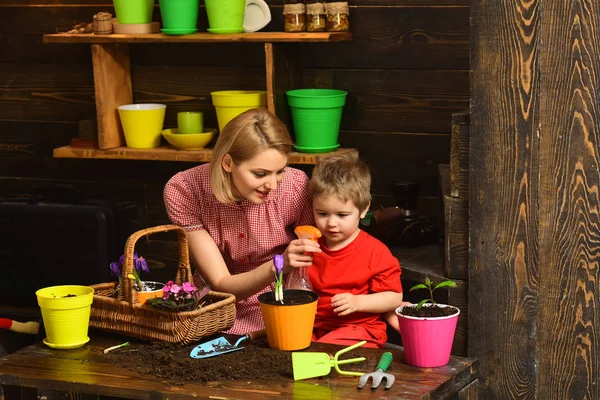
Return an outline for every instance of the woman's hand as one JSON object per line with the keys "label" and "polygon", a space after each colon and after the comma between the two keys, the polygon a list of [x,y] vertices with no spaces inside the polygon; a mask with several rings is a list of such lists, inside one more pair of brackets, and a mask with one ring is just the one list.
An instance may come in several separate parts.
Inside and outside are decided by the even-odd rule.
{"label": "woman's hand", "polygon": [[292,268],[308,267],[312,264],[313,258],[313,254],[322,252],[318,243],[308,239],[296,239],[292,240],[283,254],[284,258],[284,273],[288,273],[292,271]]}

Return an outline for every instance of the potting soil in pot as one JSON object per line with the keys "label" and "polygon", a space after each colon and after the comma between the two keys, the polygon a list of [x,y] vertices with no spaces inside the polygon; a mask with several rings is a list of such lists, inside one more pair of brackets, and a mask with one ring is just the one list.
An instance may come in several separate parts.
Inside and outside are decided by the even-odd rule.
{"label": "potting soil in pot", "polygon": [[[163,342],[159,342],[147,344],[139,343],[133,343],[129,346],[118,349],[105,355],[107,362],[118,364],[142,374],[152,375],[162,379],[168,379],[175,382],[192,381],[202,382],[247,379],[268,380],[279,381],[283,379],[293,381],[293,374],[291,356],[291,352],[280,351],[269,347],[265,337],[245,345],[243,350],[203,359],[194,359],[189,356],[190,352],[196,344],[185,346]],[[377,363],[376,359],[368,360],[362,363],[344,365],[344,370],[365,371],[371,371]],[[344,355],[344,359],[358,357],[358,353],[351,352]],[[332,374],[337,373],[332,370]]]}

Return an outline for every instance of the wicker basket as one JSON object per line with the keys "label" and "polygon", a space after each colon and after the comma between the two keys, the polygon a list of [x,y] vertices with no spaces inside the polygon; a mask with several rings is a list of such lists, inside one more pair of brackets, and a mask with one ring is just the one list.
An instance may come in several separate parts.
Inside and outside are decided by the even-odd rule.
{"label": "wicker basket", "polygon": [[183,229],[174,225],[164,225],[137,231],[128,238],[125,248],[121,280],[116,299],[113,294],[117,286],[115,282],[92,285],[95,291],[90,318],[90,326],[102,330],[126,335],[146,340],[157,340],[175,343],[190,344],[204,337],[229,328],[233,325],[236,314],[235,307],[235,295],[211,291],[205,297],[210,304],[194,311],[174,312],[157,309],[147,304],[139,305],[133,280],[128,279],[127,275],[133,273],[133,262],[135,243],[143,236],[158,232],[177,231],[180,254],[179,264],[175,282],[179,284],[192,279],[188,250],[187,236]]}

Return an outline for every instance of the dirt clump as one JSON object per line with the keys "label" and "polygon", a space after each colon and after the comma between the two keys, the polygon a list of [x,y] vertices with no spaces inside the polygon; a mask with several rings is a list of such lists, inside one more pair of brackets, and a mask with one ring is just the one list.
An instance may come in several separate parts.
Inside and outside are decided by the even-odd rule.
{"label": "dirt clump", "polygon": [[[196,359],[190,357],[190,353],[196,344],[185,346],[178,344],[163,342],[144,343],[140,342],[132,342],[129,346],[120,348],[106,354],[106,361],[123,366],[142,374],[170,380],[175,384],[183,385],[183,381],[200,381],[198,382],[237,380],[265,380],[270,381],[293,380],[292,353],[270,348],[265,337],[245,344],[243,349],[212,357]],[[345,370],[360,370],[366,368],[363,363],[343,365]],[[343,355],[342,359],[358,357],[357,353],[352,351]]]}

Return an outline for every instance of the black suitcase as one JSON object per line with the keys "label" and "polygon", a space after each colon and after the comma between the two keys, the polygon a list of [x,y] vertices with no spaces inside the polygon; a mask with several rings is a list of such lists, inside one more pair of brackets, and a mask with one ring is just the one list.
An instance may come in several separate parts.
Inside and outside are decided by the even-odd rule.
{"label": "black suitcase", "polygon": [[111,281],[109,265],[111,261],[117,260],[123,250],[127,234],[123,228],[123,220],[117,206],[108,202],[87,200],[82,198],[77,191],[70,187],[51,186],[35,188],[28,199],[0,202],[0,304],[19,307],[37,306],[35,291],[41,288],[54,285],[77,284],[86,285]]}

